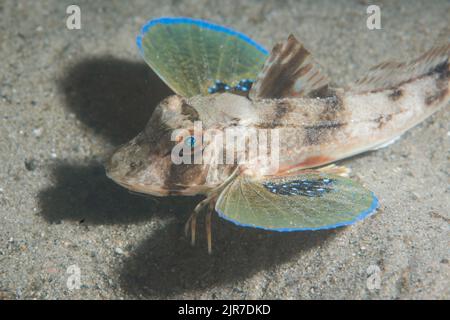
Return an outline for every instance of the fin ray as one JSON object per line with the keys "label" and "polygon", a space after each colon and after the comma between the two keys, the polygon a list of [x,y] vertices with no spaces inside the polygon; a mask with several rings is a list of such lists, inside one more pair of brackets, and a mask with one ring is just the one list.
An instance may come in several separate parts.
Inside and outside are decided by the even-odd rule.
{"label": "fin ray", "polygon": [[319,96],[328,89],[328,78],[323,74],[320,66],[316,63],[307,49],[291,34],[285,42],[276,44],[273,49],[254,85],[250,93],[250,98],[281,98],[296,97]]}
{"label": "fin ray", "polygon": [[345,177],[312,170],[308,170],[296,175],[281,177],[267,177],[261,180],[255,180],[246,176],[239,176],[223,190],[216,204],[216,210],[221,217],[238,225],[276,231],[295,231],[329,229],[352,224],[371,214],[378,207],[378,200],[372,193],[357,183]]}
{"label": "fin ray", "polygon": [[208,94],[208,88],[214,86],[216,80],[234,87],[240,80],[249,79],[254,80],[261,69],[268,54],[264,48],[243,34],[228,28],[197,19],[185,18],[166,17],[149,21],[142,29],[136,41],[142,55],[144,59],[161,79],[176,93],[186,97]]}

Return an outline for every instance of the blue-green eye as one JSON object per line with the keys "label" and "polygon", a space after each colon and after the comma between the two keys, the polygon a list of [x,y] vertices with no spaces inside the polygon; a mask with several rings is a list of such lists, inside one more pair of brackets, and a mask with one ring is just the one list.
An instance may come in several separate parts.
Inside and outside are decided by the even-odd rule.
{"label": "blue-green eye", "polygon": [[185,139],[185,144],[190,147],[193,148],[195,146],[196,140],[194,136],[190,136]]}

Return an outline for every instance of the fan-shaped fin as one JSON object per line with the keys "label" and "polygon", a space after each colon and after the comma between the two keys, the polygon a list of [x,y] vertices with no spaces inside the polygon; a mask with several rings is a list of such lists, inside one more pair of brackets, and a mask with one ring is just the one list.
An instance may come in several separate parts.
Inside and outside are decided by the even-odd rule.
{"label": "fan-shaped fin", "polygon": [[306,171],[302,174],[286,177],[275,177],[257,181],[245,176],[240,176],[223,190],[216,204],[216,210],[220,216],[239,225],[277,231],[294,231],[328,229],[352,224],[374,212],[378,205],[378,201],[374,194],[355,182],[347,178],[315,171]]}
{"label": "fan-shaped fin", "polygon": [[328,79],[322,72],[320,66],[315,62],[310,53],[292,34],[284,43],[279,43],[275,45],[260,74],[250,93],[250,97],[254,99],[259,98],[276,98],[299,97],[314,97],[323,95],[327,92],[328,86]]}
{"label": "fan-shaped fin", "polygon": [[[268,53],[264,48],[245,35],[225,27],[200,20],[188,18],[167,17],[149,21],[142,29],[140,34],[137,38],[137,44],[145,60],[165,83],[178,94],[187,97],[208,94],[208,87],[211,94],[215,91],[226,90],[233,87],[243,91],[248,90],[263,65]],[[242,80],[242,86],[238,83]]]}

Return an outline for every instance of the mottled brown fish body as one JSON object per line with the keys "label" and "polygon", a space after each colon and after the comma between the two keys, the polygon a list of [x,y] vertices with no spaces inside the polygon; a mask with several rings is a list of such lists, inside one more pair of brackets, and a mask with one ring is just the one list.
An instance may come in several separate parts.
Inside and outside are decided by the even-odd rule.
{"label": "mottled brown fish body", "polygon": [[450,99],[449,80],[449,63],[444,63],[424,75],[400,83],[393,87],[380,90],[357,92],[351,90],[334,92],[331,97],[311,99],[291,99],[254,101],[260,106],[253,109],[261,110],[260,122],[255,125],[260,128],[270,128],[280,130],[280,166],[282,172],[292,170],[320,166],[338,160],[352,156],[365,151],[377,149],[394,141],[403,133],[416,125],[447,104]]}
{"label": "mottled brown fish body", "polygon": [[[449,82],[450,76],[449,61],[450,45],[433,48],[419,58],[408,63],[383,63],[369,70],[368,74],[348,89],[332,89],[327,85],[316,64],[310,68],[305,67],[311,63],[302,46],[298,44],[292,47],[293,38],[289,38],[288,43],[274,51],[274,58],[269,60],[249,97],[227,93],[218,93],[205,96],[200,95],[189,98],[174,95],[161,102],[155,110],[145,130],[115,153],[107,165],[107,173],[115,181],[131,190],[158,196],[208,194],[213,189],[220,187],[235,171],[237,164],[174,164],[170,154],[178,141],[173,141],[171,134],[178,129],[186,129],[192,131],[196,122],[201,121],[202,129],[223,132],[231,128],[246,128],[250,130],[277,130],[279,138],[278,155],[278,171],[272,174],[281,175],[303,169],[317,167],[367,151],[377,149],[391,143],[405,132],[447,104],[450,98]],[[283,65],[288,57],[301,60],[297,69],[291,71],[292,80],[288,83],[290,98],[277,98],[280,91],[266,85],[284,77],[278,71]],[[265,171],[259,163],[244,165],[244,172],[255,172],[263,175]],[[296,89],[299,82],[293,80],[298,76],[301,84],[306,76],[316,81],[302,91]],[[284,51],[294,47],[297,54],[285,55]],[[203,151],[210,151],[212,145],[205,145]]]}
{"label": "mottled brown fish body", "polygon": [[393,141],[406,131],[419,123],[436,111],[447,104],[449,99],[449,70],[441,68],[433,72],[388,89],[358,93],[342,90],[333,92],[331,96],[326,98],[306,98],[272,99],[251,101],[243,97],[230,94],[220,94],[209,97],[197,97],[189,101],[198,112],[201,119],[205,119],[206,125],[224,128],[240,125],[258,129],[278,130],[280,139],[279,149],[280,161],[280,173],[291,170],[315,167],[346,158],[365,151],[376,149]]}

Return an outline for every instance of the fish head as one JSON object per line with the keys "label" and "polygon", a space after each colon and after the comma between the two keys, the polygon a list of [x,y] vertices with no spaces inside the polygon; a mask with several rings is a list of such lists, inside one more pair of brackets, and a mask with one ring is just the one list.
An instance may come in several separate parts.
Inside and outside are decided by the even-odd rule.
{"label": "fish head", "polygon": [[144,130],[130,141],[117,149],[109,159],[105,165],[107,176],[120,185],[132,191],[147,194],[159,196],[176,195],[191,195],[203,193],[205,178],[204,166],[200,164],[188,163],[179,163],[173,156],[176,146],[187,142],[192,144],[192,150],[196,149],[192,142],[196,140],[192,135],[194,123],[199,120],[199,115],[195,108],[187,103],[185,98],[175,95],[163,100],[155,109]]}

